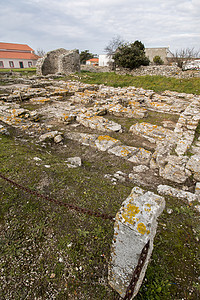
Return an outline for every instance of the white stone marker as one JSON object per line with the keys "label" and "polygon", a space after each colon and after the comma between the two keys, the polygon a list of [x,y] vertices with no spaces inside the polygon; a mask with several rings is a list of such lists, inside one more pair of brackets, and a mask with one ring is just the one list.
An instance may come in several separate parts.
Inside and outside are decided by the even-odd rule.
{"label": "white stone marker", "polygon": [[[153,248],[153,240],[156,233],[157,223],[156,219],[162,212],[165,206],[165,202],[164,197],[157,195],[152,192],[148,191],[147,192],[138,187],[134,187],[131,193],[123,203],[122,206],[116,216],[114,228],[114,234],[111,251],[110,263],[108,269],[108,278],[110,286],[114,289],[124,298],[132,280],[134,272],[138,273],[138,269],[141,269],[138,275],[135,276],[134,291],[130,291],[129,299],[133,299],[138,292],[143,280],[145,273]],[[141,268],[138,268],[138,263],[141,258],[141,253],[146,245],[148,245],[147,256],[143,257],[144,261]]]}

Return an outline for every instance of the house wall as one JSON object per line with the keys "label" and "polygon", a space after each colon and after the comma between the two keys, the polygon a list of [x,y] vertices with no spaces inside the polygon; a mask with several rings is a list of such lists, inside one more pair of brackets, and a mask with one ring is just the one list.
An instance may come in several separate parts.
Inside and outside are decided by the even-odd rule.
{"label": "house wall", "polygon": [[145,53],[148,58],[149,58],[150,62],[153,62],[153,58],[156,56],[160,56],[161,58],[164,62],[164,64],[168,64],[168,62],[167,58],[172,56],[170,50],[169,52],[169,48],[145,48]]}
{"label": "house wall", "polygon": [[[32,66],[33,68],[36,64],[37,60],[33,60],[17,59],[10,59],[0,58],[0,62],[4,61],[3,62],[3,67],[0,64],[0,68],[7,68],[13,69],[16,68],[20,68],[20,66],[19,62],[23,62],[23,66],[24,68],[28,68],[30,67],[28,63],[31,62],[32,62]],[[9,63],[11,60],[14,64],[14,67],[11,67]]]}
{"label": "house wall", "polygon": [[105,67],[103,66],[109,66],[109,62],[112,62],[114,60],[110,58],[105,54],[106,55],[102,54],[104,55],[99,55],[99,66]]}

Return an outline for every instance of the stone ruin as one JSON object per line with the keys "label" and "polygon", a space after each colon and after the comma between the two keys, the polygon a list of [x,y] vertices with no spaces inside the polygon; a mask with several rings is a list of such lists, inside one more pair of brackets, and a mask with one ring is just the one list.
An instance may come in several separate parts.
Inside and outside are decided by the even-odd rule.
{"label": "stone ruin", "polygon": [[[153,247],[153,240],[156,232],[157,218],[161,213],[165,206],[164,196],[173,196],[188,203],[191,208],[200,211],[200,135],[198,130],[200,122],[200,96],[168,91],[158,94],[153,91],[135,87],[117,88],[100,85],[92,85],[74,81],[54,80],[52,76],[47,78],[42,78],[35,77],[21,81],[19,85],[4,86],[5,92],[0,95],[0,134],[9,134],[9,126],[18,128],[42,145],[49,142],[65,146],[64,141],[71,140],[78,145],[83,145],[119,158],[132,164],[132,172],[128,174],[118,171],[114,174],[105,174],[105,178],[114,184],[130,182],[135,186],[141,186],[133,188],[130,196],[125,200],[116,216],[111,256],[109,267],[109,281],[111,286],[124,296],[131,282],[134,272],[138,269],[139,259],[145,246],[150,245],[139,273],[135,274],[134,290],[130,300],[135,296],[142,282]],[[67,61],[66,50],[62,49],[46,55],[43,59],[48,68],[56,66],[55,73],[62,70],[55,61]],[[70,167],[81,167],[81,158],[75,158],[67,162]],[[121,125],[125,119],[130,120],[128,129]],[[32,110],[23,107],[23,102],[32,105]],[[153,113],[159,124],[153,122],[154,118],[146,119]],[[50,66],[45,60],[49,56],[53,58]],[[128,139],[124,139],[124,135],[128,135]]]}
{"label": "stone ruin", "polygon": [[45,76],[51,74],[69,74],[80,71],[80,62],[79,51],[77,50],[66,50],[62,48],[59,49],[51,51],[44,55],[44,57],[40,58],[37,62],[36,66],[37,70],[37,75],[43,75]]}

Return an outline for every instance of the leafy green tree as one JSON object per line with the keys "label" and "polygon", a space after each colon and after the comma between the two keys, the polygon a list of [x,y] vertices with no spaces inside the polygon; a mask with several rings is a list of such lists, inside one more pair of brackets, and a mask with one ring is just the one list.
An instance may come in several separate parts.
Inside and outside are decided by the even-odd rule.
{"label": "leafy green tree", "polygon": [[94,58],[94,55],[91,53],[89,53],[89,50],[83,50],[85,51],[81,51],[80,56],[80,63],[82,64],[86,64],[86,61],[92,58]]}
{"label": "leafy green tree", "polygon": [[153,62],[157,65],[163,65],[164,63],[164,62],[158,54],[157,57],[156,55],[153,59]]}
{"label": "leafy green tree", "polygon": [[132,69],[140,67],[142,65],[147,66],[145,65],[149,65],[149,60],[145,55],[145,48],[143,44],[139,41],[135,41],[134,43],[127,44],[123,44],[123,45],[119,47],[113,56],[116,66]]}

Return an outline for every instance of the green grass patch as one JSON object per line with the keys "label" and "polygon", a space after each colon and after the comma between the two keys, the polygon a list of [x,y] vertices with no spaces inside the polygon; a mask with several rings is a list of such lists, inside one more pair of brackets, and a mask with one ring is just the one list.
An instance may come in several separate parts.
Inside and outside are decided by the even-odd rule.
{"label": "green grass patch", "polygon": [[79,80],[85,83],[94,84],[104,84],[108,86],[118,87],[122,87],[133,86],[139,88],[149,89],[154,91],[158,93],[162,92],[166,90],[174,91],[182,93],[190,93],[200,95],[200,78],[180,79],[175,78],[171,77],[159,76],[148,76],[150,75],[142,76],[119,75],[114,72],[96,73],[83,71],[81,72],[66,78],[70,78],[75,80]]}
{"label": "green grass patch", "polygon": [[179,115],[164,113],[156,112],[152,111],[148,111],[148,113],[147,117],[143,118],[133,118],[117,117],[113,115],[108,115],[108,113],[105,117],[118,123],[128,130],[129,130],[132,125],[136,123],[142,123],[144,122],[154,124],[159,126],[163,126],[162,122],[165,121],[170,121],[175,123],[178,121]]}
{"label": "green grass patch", "polygon": [[36,73],[36,68],[34,67],[32,68],[24,68],[8,69],[0,69],[0,76],[2,72],[3,73],[8,72],[10,73],[15,72],[22,74],[20,75],[32,76],[30,75],[35,75]]}
{"label": "green grass patch", "polygon": [[[1,232],[0,241],[0,271],[1,275],[0,292],[1,299],[30,299],[37,298],[48,299],[50,294],[54,299],[113,299],[118,294],[109,287],[107,280],[107,270],[110,253],[110,247],[113,235],[113,223],[64,208],[19,190],[0,179],[0,191],[1,195],[0,210],[0,228]],[[105,153],[94,153],[90,156],[86,155],[87,147],[78,148],[68,142],[67,147],[63,152],[57,148],[40,148],[29,141],[22,143],[15,139],[11,137],[2,136],[0,140],[0,172],[8,177],[25,186],[59,200],[86,208],[115,215],[121,204],[131,192],[132,184],[121,184],[113,185],[103,177],[105,173],[113,173],[117,170],[128,171],[130,167],[128,163],[113,159]],[[136,299],[198,299],[198,278],[199,274],[198,255],[200,248],[198,241],[200,230],[198,226],[198,215],[187,205],[175,199],[168,197],[166,201],[166,206],[174,211],[170,214],[164,212],[160,218],[151,262],[148,267],[144,282]],[[76,169],[68,169],[65,163],[66,157],[78,155],[83,158],[83,167]],[[50,164],[50,169],[44,166]],[[42,160],[35,160],[34,156]]]}

